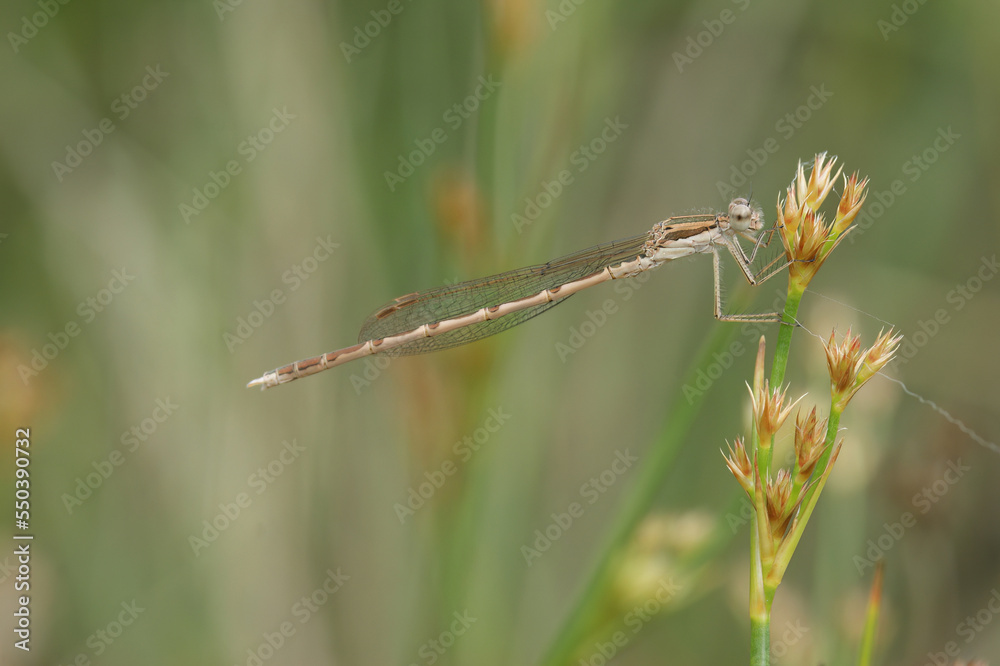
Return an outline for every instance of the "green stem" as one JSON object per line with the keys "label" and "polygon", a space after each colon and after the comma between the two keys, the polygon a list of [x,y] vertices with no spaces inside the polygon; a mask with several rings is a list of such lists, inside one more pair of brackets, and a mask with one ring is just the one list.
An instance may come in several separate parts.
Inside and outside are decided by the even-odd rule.
{"label": "green stem", "polygon": [[777,342],[770,380],[771,387],[777,387],[783,383],[787,365],[793,331],[797,324],[797,313],[805,288],[794,281],[790,280],[781,325],[779,329]]}
{"label": "green stem", "polygon": [[751,617],[751,658],[750,662],[751,666],[769,666],[770,660],[770,620],[769,613],[763,617]]}
{"label": "green stem", "polygon": [[767,664],[769,657],[769,637],[770,603],[765,594],[765,587],[759,535],[759,518],[755,515],[752,521],[751,544],[750,601],[751,637],[751,664]]}
{"label": "green stem", "polygon": [[[567,663],[598,622],[609,586],[616,571],[614,565],[635,528],[663,487],[663,481],[679,448],[705,398],[705,392],[689,396],[681,390],[669,410],[659,437],[644,455],[645,459],[638,471],[638,478],[623,494],[622,507],[610,534],[578,602],[574,606],[542,663],[548,666],[562,666]],[[713,335],[703,346],[696,360],[689,368],[682,386],[694,386],[698,378],[697,371],[712,360],[712,355],[728,344],[737,331],[736,327],[716,326]]]}
{"label": "green stem", "polygon": [[[781,324],[779,328],[777,341],[770,380],[770,386],[774,388],[779,387],[784,381],[793,331],[797,323],[796,316],[805,288],[796,281],[790,279]],[[770,470],[773,447],[773,436],[770,445],[766,448],[760,447],[760,469],[766,473]]]}
{"label": "green stem", "polygon": [[[751,572],[751,666],[767,666],[770,662],[770,610],[776,589],[757,577],[757,572]],[[796,317],[805,288],[798,281],[790,279],[772,367],[770,382],[772,388],[780,386],[784,381],[790,350],[792,334],[797,323]],[[766,475],[770,469],[774,442],[772,437],[770,442],[755,441],[758,454],[758,468],[762,474]],[[762,547],[764,546],[758,534],[751,535],[752,557],[763,559]],[[756,520],[766,520],[766,513],[758,505]],[[769,560],[764,577],[767,578],[772,564]],[[763,502],[763,497],[757,497],[757,504]],[[756,491],[762,495],[763,491],[762,487]]]}
{"label": "green stem", "polygon": [[874,651],[875,637],[875,632],[877,625],[877,609],[873,610],[869,609],[864,632],[860,649],[859,666],[869,666],[872,662],[872,655]]}

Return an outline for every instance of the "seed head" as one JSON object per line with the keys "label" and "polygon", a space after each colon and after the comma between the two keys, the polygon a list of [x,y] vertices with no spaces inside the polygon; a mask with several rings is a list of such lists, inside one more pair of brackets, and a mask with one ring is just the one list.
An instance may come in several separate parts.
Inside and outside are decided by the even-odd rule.
{"label": "seed head", "polygon": [[867,195],[866,189],[868,182],[867,178],[859,180],[859,174],[856,172],[849,177],[844,176],[844,190],[838,208],[833,228],[837,234],[843,234],[850,227],[858,213]]}
{"label": "seed head", "polygon": [[774,479],[768,479],[766,490],[766,506],[771,533],[775,541],[780,541],[784,535],[796,507],[797,502],[791,500],[792,479],[787,469],[780,469]]}
{"label": "seed head", "polygon": [[881,332],[874,345],[866,350],[861,350],[859,337],[851,335],[850,328],[840,344],[836,343],[832,332],[829,341],[824,343],[831,382],[831,390],[836,408],[843,410],[856,393],[870,378],[876,374],[890,361],[894,355],[902,336],[893,334],[891,327],[888,331]]}
{"label": "seed head", "polygon": [[796,177],[796,193],[800,202],[813,210],[818,210],[831,190],[836,179],[841,175],[842,169],[838,169],[837,175],[831,177],[832,170],[836,162],[836,157],[827,161],[827,156],[825,152],[815,155],[814,162],[808,181],[806,180],[803,167],[800,162]]}
{"label": "seed head", "polygon": [[729,449],[729,455],[723,454],[724,458],[729,469],[743,489],[747,492],[748,496],[752,497],[754,491],[753,466],[746,452],[742,438],[737,437],[731,446],[727,445]]}
{"label": "seed head", "polygon": [[807,180],[804,167],[800,162],[795,180],[788,188],[784,202],[778,201],[778,226],[787,257],[792,263],[789,269],[791,279],[805,287],[849,229],[865,198],[866,179],[858,180],[857,173],[844,180],[844,189],[833,224],[828,224],[819,209],[842,171],[832,175],[835,158],[828,161],[825,152],[816,156],[810,175]]}
{"label": "seed head", "polygon": [[750,390],[754,422],[762,448],[770,447],[770,441],[774,434],[779,430],[794,407],[804,396],[785,406],[787,388],[783,390],[776,388],[771,391],[768,380],[764,380],[760,390],[756,392],[748,386]]}
{"label": "seed head", "polygon": [[802,484],[810,477],[816,464],[822,453],[826,435],[827,423],[826,419],[817,420],[815,406],[804,418],[800,410],[796,420],[794,446],[796,457],[797,481]]}
{"label": "seed head", "polygon": [[852,336],[850,327],[840,344],[835,342],[835,332],[831,332],[830,338],[824,345],[833,394],[843,394],[849,391],[855,383],[859,369],[860,345],[860,336]]}
{"label": "seed head", "polygon": [[858,373],[857,381],[861,386],[881,370],[893,357],[903,336],[899,335],[894,336],[891,328],[886,332],[881,331],[875,343],[863,356],[862,366]]}

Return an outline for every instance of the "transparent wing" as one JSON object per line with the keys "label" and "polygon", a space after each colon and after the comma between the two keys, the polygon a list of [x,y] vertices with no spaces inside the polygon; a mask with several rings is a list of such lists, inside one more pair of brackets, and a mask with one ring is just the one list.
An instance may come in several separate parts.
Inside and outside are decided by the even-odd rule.
{"label": "transparent wing", "polygon": [[[359,335],[359,342],[386,337],[412,330],[424,324],[438,322],[469,314],[483,308],[518,300],[561,285],[598,273],[608,266],[632,260],[642,253],[648,234],[600,245],[542,264],[399,297],[377,309],[362,325]],[[504,316],[405,344],[382,353],[389,355],[407,355],[424,353],[461,345],[493,335],[531,319],[566,299],[561,299],[512,313]]]}

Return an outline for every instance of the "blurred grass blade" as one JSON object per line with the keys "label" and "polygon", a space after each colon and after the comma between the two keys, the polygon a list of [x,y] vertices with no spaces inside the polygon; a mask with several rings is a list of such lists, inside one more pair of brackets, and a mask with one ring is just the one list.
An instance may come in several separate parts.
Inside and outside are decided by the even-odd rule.
{"label": "blurred grass blade", "polygon": [[862,639],[858,662],[859,666],[870,666],[874,649],[876,632],[879,614],[881,609],[883,578],[884,560],[879,560],[876,566],[870,593],[864,632]]}

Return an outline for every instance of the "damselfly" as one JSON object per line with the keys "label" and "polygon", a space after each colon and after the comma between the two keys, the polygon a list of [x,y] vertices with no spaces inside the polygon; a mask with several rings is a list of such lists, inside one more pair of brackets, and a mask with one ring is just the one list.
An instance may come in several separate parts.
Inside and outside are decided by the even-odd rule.
{"label": "damselfly", "polygon": [[[575,293],[608,280],[630,278],[672,260],[697,253],[712,253],[714,269],[715,318],[724,321],[781,321],[776,313],[731,315],[722,314],[719,247],[729,250],[749,283],[757,286],[786,266],[773,267],[777,259],[755,272],[751,265],[759,247],[767,245],[774,230],[763,231],[762,211],[741,197],[729,204],[728,213],[698,214],[671,217],[654,225],[646,234],[598,246],[542,264],[457,284],[401,296],[377,309],[361,326],[358,344],[279,367],[250,382],[247,386],[273,387],[371,354],[408,355],[437,351],[488,337],[531,319]],[[749,257],[737,237],[754,242]]]}

